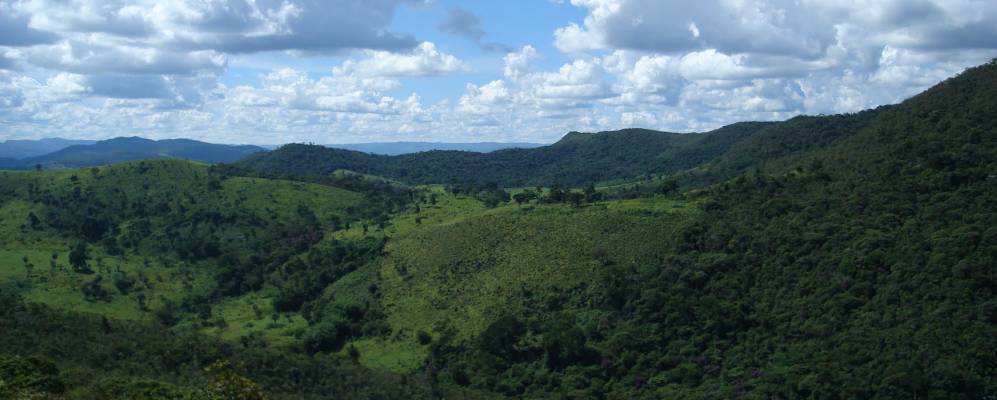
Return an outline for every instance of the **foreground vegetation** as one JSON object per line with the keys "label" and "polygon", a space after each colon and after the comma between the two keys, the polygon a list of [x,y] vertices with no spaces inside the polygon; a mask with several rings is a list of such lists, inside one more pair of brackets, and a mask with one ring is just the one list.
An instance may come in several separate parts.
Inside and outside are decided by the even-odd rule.
{"label": "foreground vegetation", "polygon": [[[783,123],[735,125],[704,136],[661,135],[645,132],[569,136],[550,149],[509,151],[493,156],[439,152],[404,158],[362,156],[295,145],[233,166],[206,166],[180,161],[150,161],[63,172],[0,172],[0,396],[30,398],[226,398],[224,387],[274,398],[546,398],[579,399],[738,398],[986,398],[997,396],[997,212],[997,63],[971,70],[897,106],[842,116],[797,118]],[[494,167],[456,176],[457,166],[515,166],[505,173]],[[591,158],[593,169],[575,162]]]}

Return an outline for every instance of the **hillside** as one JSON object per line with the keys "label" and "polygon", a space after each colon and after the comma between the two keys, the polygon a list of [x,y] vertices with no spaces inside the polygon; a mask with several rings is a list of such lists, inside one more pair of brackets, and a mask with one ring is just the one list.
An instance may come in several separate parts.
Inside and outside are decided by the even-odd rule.
{"label": "hillside", "polygon": [[89,140],[73,140],[57,138],[48,138],[37,140],[8,140],[0,143],[0,159],[21,159],[39,156],[61,150],[68,147],[78,145],[87,145],[95,143],[95,141]]}
{"label": "hillside", "polygon": [[485,153],[454,151],[434,151],[394,156],[379,156],[345,150],[297,144],[286,145],[272,152],[251,156],[237,164],[241,167],[278,176],[326,175],[340,168],[390,178],[413,184],[463,182],[496,183],[507,187],[557,184],[575,186],[597,182],[635,178],[646,175],[671,173],[694,167],[721,154],[736,141],[768,125],[764,123],[740,123],[701,135],[687,135],[638,129],[590,134],[572,132],[553,145],[529,149],[508,149]]}
{"label": "hillside", "polygon": [[31,169],[39,165],[45,168],[73,168],[98,166],[130,161],[164,158],[174,158],[202,162],[211,164],[233,162],[254,153],[265,151],[265,149],[255,146],[237,146],[213,144],[185,139],[175,139],[155,141],[136,137],[110,139],[89,144],[68,146],[52,153],[19,159],[15,165],[7,165],[8,169]]}
{"label": "hillside", "polygon": [[328,144],[324,147],[350,150],[379,155],[397,155],[437,150],[452,151],[465,151],[485,153],[512,148],[532,148],[544,146],[543,144],[533,143],[522,143],[488,142],[466,143],[428,142],[382,142],[379,143]]}
{"label": "hillside", "polygon": [[[399,230],[376,270],[334,283],[316,321],[340,304],[358,301],[379,304],[392,331],[410,332],[401,339],[363,338],[356,345],[381,354],[370,364],[405,370],[408,357],[424,358],[455,383],[496,391],[513,397],[728,398],[803,398],[822,396],[849,398],[978,398],[997,393],[997,358],[990,349],[997,348],[997,284],[992,271],[997,262],[997,190],[993,172],[997,164],[997,63],[969,71],[899,105],[870,115],[853,134],[803,153],[771,158],[757,170],[682,201],[658,199],[634,203],[616,201],[579,208],[546,205],[501,208],[411,231]],[[429,332],[434,340],[429,350],[418,347],[420,332]],[[376,281],[376,296],[360,290]]]}
{"label": "hillside", "polygon": [[414,184],[463,182],[494,183],[508,187],[516,187],[554,184],[571,186],[631,180],[643,177],[667,175],[696,168],[700,169],[683,178],[682,183],[702,185],[721,181],[746,171],[757,163],[827,145],[855,133],[888,107],[853,114],[821,117],[800,117],[777,123],[738,123],[705,133],[679,134],[637,129],[595,133],[570,133],[552,145],[528,149],[513,149],[482,153],[451,151],[434,151],[394,156],[383,156],[298,144],[287,145],[271,152],[254,155],[237,164],[242,167],[277,176],[296,176],[325,175],[340,168],[387,177]]}
{"label": "hillside", "polygon": [[[0,380],[41,383],[13,387],[23,393],[39,391],[83,400],[114,387],[123,397],[180,398],[219,379],[204,366],[230,361],[226,376],[276,398],[488,398],[567,399],[858,398],[979,399],[997,396],[997,210],[997,62],[971,69],[900,104],[848,115],[793,118],[785,122],[736,124],[709,133],[683,135],[640,130],[568,135],[552,146],[481,153],[439,151],[386,157],[306,145],[290,145],[231,166],[209,166],[177,160],[142,161],[81,170],[0,172],[0,286],[1,300],[0,363]],[[435,183],[410,187],[397,181]]]}
{"label": "hillside", "polygon": [[[579,208],[554,205],[468,209],[461,197],[422,207],[422,224],[410,224],[418,215],[399,216],[392,225],[399,226],[373,270],[354,273],[333,284],[323,301],[306,308],[316,336],[308,336],[316,349],[344,339],[324,334],[351,304],[367,304],[372,320],[387,325],[392,335],[347,334],[348,341],[370,355],[366,365],[400,371],[417,370],[423,360],[452,382],[517,397],[726,398],[801,398],[834,393],[843,398],[976,398],[994,393],[995,299],[993,227],[997,221],[993,208],[997,134],[997,64],[969,71],[895,107],[845,116],[796,118],[740,142],[751,152],[729,150],[700,168],[680,175],[713,180],[746,168],[749,173],[683,200],[616,201]],[[571,134],[559,146],[590,138]],[[791,128],[811,133],[803,137],[790,137]],[[800,139],[787,143],[770,138]]]}
{"label": "hillside", "polygon": [[[268,392],[276,398],[321,398],[329,393],[394,393],[391,397],[429,398],[430,389],[424,380],[413,387],[382,384],[399,378],[361,370],[346,358],[316,362],[303,357],[290,361],[288,348],[305,321],[297,313],[284,313],[271,294],[282,285],[281,265],[312,250],[327,231],[352,222],[386,203],[369,201],[363,194],[323,185],[227,175],[218,169],[180,160],[150,160],[82,170],[33,172],[0,171],[0,298],[5,310],[0,351],[0,379],[15,386],[0,385],[0,398],[20,393],[60,393],[63,384],[76,388],[76,396],[104,396],[111,390],[122,398],[169,398],[197,392],[228,372],[209,373],[201,370],[221,358],[240,363],[235,367],[262,382],[270,381]],[[45,381],[61,382],[57,387],[17,389],[18,374],[40,356],[55,359],[55,364],[38,372],[63,370]],[[274,383],[273,368],[306,369],[310,380],[294,384]],[[236,351],[237,344],[264,342],[273,351]],[[359,246],[337,246],[338,251],[367,251]],[[336,381],[318,375],[335,371]],[[102,358],[117,353],[113,362]],[[340,258],[360,257],[346,252]]]}

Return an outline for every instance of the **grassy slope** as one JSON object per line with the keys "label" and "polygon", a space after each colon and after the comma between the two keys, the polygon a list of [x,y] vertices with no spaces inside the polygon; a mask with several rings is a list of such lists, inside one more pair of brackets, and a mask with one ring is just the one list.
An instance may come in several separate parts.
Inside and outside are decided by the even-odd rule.
{"label": "grassy slope", "polygon": [[[488,325],[502,315],[532,313],[537,305],[551,301],[568,301],[571,292],[594,283],[595,271],[607,260],[643,265],[662,256],[655,241],[666,240],[697,211],[697,203],[661,198],[604,202],[579,208],[563,205],[502,206],[487,210],[477,200],[438,192],[438,204],[423,206],[420,213],[404,213],[393,219],[390,227],[383,231],[371,230],[368,235],[391,237],[383,257],[373,267],[358,270],[331,286],[326,293],[328,302],[347,300],[362,301],[367,298],[371,282],[379,288],[393,334],[390,338],[364,339],[354,343],[364,356],[360,359],[366,366],[410,373],[421,367],[427,349],[417,343],[416,334],[421,331],[429,333],[446,326],[453,327],[459,340],[472,340]],[[598,317],[586,311],[586,305],[577,304],[569,311],[587,319]],[[340,238],[363,236],[362,229],[355,227],[336,236]],[[423,217],[421,224],[414,223],[417,216]]]}
{"label": "grassy slope", "polygon": [[[80,290],[81,285],[94,277],[73,273],[68,265],[68,251],[75,238],[57,235],[50,231],[35,231],[26,226],[29,212],[44,216],[43,204],[5,197],[0,210],[0,285],[14,289],[27,299],[62,309],[97,313],[122,320],[152,320],[152,315],[139,309],[135,292],[122,295],[113,285],[111,277],[120,272],[137,279],[150,310],[159,307],[165,299],[176,302],[192,291],[204,290],[211,277],[211,265],[189,265],[182,262],[172,266],[165,265],[149,245],[121,256],[108,256],[97,246],[91,246],[91,265],[104,279],[101,286],[113,296],[109,301],[87,301]],[[221,182],[222,190],[210,192],[205,189],[209,171],[205,165],[173,160],[142,163],[150,168],[140,175],[132,171],[141,163],[127,163],[99,169],[94,173],[90,170],[47,172],[2,172],[0,176],[5,191],[22,194],[31,185],[55,191],[69,190],[79,186],[84,193],[118,190],[133,198],[162,198],[181,202],[192,198],[208,209],[240,208],[266,220],[287,221],[300,204],[312,209],[320,221],[362,201],[359,194],[326,186],[288,181],[234,177]],[[285,315],[273,330],[269,300],[255,294],[243,298],[230,299],[214,306],[212,314],[227,321],[226,328],[204,327],[203,331],[229,339],[235,339],[255,331],[261,331],[274,343],[288,343],[290,332],[304,323],[298,315]],[[250,304],[256,304],[266,313],[265,321],[258,321]],[[34,267],[30,278],[22,259],[26,255]],[[228,240],[237,241],[241,235],[234,231]],[[53,254],[57,268],[52,271]],[[125,231],[130,220],[121,225]]]}

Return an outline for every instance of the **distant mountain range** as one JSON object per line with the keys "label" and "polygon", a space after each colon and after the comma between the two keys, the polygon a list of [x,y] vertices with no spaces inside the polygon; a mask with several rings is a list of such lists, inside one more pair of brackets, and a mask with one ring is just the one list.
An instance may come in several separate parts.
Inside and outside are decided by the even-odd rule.
{"label": "distant mountain range", "polygon": [[0,159],[21,159],[40,156],[58,151],[71,146],[82,145],[88,145],[96,143],[96,141],[90,140],[73,140],[58,138],[46,138],[38,140],[8,140],[0,143]]}
{"label": "distant mountain range", "polygon": [[[152,140],[136,137],[122,137],[103,141],[50,138],[35,140],[10,140],[0,143],[0,169],[29,169],[39,165],[48,168],[62,168],[83,167],[154,158],[178,158],[209,163],[224,163],[235,162],[250,154],[276,149],[281,146],[226,145],[207,143],[188,139]],[[382,142],[378,143],[334,144],[324,146],[329,148],[342,149],[377,155],[398,155],[439,150],[485,153],[514,148],[525,149],[545,146],[538,143],[512,143],[490,142],[465,143],[421,142]]]}
{"label": "distant mountain range", "polygon": [[[76,168],[110,164],[128,161],[163,158],[175,158],[208,163],[225,163],[234,162],[254,153],[266,151],[263,147],[243,145],[238,146],[215,144],[186,139],[152,140],[136,137],[124,137],[107,140],[68,146],[47,154],[17,159],[8,158],[0,160],[0,169],[29,169],[38,166],[49,169],[54,168]],[[17,143],[23,147],[25,140]]]}
{"label": "distant mountain range", "polygon": [[425,142],[385,142],[379,143],[333,144],[325,145],[325,147],[350,150],[380,155],[397,155],[439,150],[449,150],[487,153],[499,150],[514,148],[535,148],[544,146],[544,144],[519,142],[515,143],[488,142],[466,143]]}

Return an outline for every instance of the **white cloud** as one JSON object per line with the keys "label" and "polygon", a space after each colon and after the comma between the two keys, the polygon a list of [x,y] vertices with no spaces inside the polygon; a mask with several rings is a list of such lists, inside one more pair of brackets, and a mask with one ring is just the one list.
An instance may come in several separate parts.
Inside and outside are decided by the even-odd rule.
{"label": "white cloud", "polygon": [[509,52],[504,58],[504,75],[506,78],[514,80],[527,73],[529,70],[530,63],[537,58],[537,53],[534,47],[529,45],[525,45],[517,52]]}
{"label": "white cloud", "polygon": [[604,70],[596,62],[578,59],[564,65],[557,72],[534,73],[525,78],[530,88],[531,100],[541,107],[548,108],[566,108],[585,107],[591,105],[593,101],[613,96],[604,75]]}
{"label": "white cloud", "polygon": [[342,75],[359,74],[357,75],[391,77],[414,76],[418,77],[438,75],[459,71],[466,70],[467,66],[455,56],[438,51],[434,43],[428,42],[423,42],[410,53],[395,53],[384,51],[377,51],[369,50],[365,51],[365,58],[358,61],[348,61],[335,69],[336,73]]}
{"label": "white cloud", "polygon": [[67,73],[60,73],[51,77],[47,80],[46,84],[54,93],[75,94],[87,92],[90,88],[86,84],[86,78],[82,75]]}
{"label": "white cloud", "polygon": [[466,92],[461,98],[457,107],[457,110],[462,112],[479,115],[493,113],[498,111],[497,106],[508,104],[511,99],[510,93],[503,80],[497,80],[481,86],[480,87],[469,83],[466,88]]}
{"label": "white cloud", "polygon": [[[391,30],[398,5],[439,7],[439,3],[416,0],[177,0],[0,0],[0,136],[111,136],[135,134],[157,137],[193,136],[215,141],[269,143],[292,141],[337,142],[389,140],[554,140],[567,131],[614,129],[633,126],[675,131],[707,130],[737,121],[783,119],[798,114],[849,112],[898,101],[964,69],[997,56],[997,2],[978,0],[707,0],[683,3],[654,0],[572,0],[570,5],[586,13],[582,20],[557,23],[562,27],[539,37],[526,37],[521,43],[553,40],[560,53],[541,56],[532,44],[499,56],[492,53],[460,53],[473,43],[427,42]],[[484,27],[497,23],[491,16],[452,12],[439,28],[486,47]]]}

